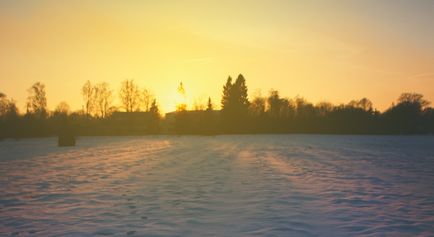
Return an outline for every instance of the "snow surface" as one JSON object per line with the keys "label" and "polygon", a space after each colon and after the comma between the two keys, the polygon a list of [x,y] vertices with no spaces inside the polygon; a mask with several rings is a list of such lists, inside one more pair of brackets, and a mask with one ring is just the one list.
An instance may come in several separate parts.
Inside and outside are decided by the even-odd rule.
{"label": "snow surface", "polygon": [[57,148],[55,138],[8,140],[0,142],[0,235],[37,236],[93,236],[97,235],[114,236],[434,236],[434,136],[337,136],[315,135],[262,135],[258,136],[227,136],[205,137],[200,136],[110,137],[87,137],[78,139],[76,148]]}

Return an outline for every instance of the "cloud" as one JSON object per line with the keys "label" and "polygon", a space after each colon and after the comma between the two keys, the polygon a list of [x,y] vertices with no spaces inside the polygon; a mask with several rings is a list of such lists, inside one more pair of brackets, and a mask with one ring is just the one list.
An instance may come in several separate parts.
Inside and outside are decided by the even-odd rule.
{"label": "cloud", "polygon": [[415,74],[409,77],[409,79],[413,79],[426,80],[434,80],[434,72],[430,72],[428,73],[423,73]]}

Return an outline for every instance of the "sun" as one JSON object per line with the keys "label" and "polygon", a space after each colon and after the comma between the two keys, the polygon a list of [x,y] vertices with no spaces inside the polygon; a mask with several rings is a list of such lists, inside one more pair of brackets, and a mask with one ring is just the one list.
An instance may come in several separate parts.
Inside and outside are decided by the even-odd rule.
{"label": "sun", "polygon": [[187,95],[184,84],[180,82],[177,87],[170,91],[170,93],[166,94],[165,99],[163,96],[162,107],[163,111],[166,113],[172,112],[174,111],[185,110],[188,108],[188,104]]}
{"label": "sun", "polygon": [[176,111],[183,111],[187,109],[187,105],[186,92],[185,88],[182,82],[180,82],[179,86],[178,86],[176,95],[177,95],[176,107]]}

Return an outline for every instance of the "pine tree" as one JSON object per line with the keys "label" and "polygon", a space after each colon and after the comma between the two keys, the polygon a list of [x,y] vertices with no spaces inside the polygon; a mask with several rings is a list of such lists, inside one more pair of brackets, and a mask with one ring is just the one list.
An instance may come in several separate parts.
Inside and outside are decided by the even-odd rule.
{"label": "pine tree", "polygon": [[210,96],[208,99],[207,105],[207,109],[205,110],[209,111],[212,111],[213,110],[213,106]]}
{"label": "pine tree", "polygon": [[246,81],[242,74],[239,74],[239,75],[236,80],[233,87],[235,91],[233,94],[235,95],[236,107],[239,112],[243,114],[247,113],[249,105],[248,96],[248,90],[246,85]]}
{"label": "pine tree", "polygon": [[240,74],[237,79],[233,84],[230,76],[223,88],[222,105],[222,126],[229,132],[241,132],[245,130],[248,113],[249,103],[247,96],[247,92],[248,92],[245,78]]}
{"label": "pine tree", "polygon": [[229,76],[226,83],[223,87],[223,93],[221,102],[222,110],[223,112],[230,110],[230,105],[232,86],[232,78]]}
{"label": "pine tree", "polygon": [[153,99],[152,103],[149,110],[150,113],[157,118],[159,118],[160,114],[159,113],[159,109],[157,105],[156,99]]}
{"label": "pine tree", "polygon": [[160,123],[160,114],[159,109],[157,104],[156,99],[153,99],[149,110],[150,116],[150,132],[153,133],[158,133],[160,130],[159,121]]}

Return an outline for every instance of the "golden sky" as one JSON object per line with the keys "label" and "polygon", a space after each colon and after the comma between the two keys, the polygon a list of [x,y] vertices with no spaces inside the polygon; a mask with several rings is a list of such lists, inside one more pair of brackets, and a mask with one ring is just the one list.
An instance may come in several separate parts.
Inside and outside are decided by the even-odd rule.
{"label": "golden sky", "polygon": [[67,101],[74,110],[82,107],[81,87],[87,79],[95,83],[106,81],[117,93],[121,80],[134,79],[140,86],[150,89],[156,96],[164,112],[169,112],[175,108],[178,83],[183,82],[190,105],[196,100],[206,101],[209,96],[219,106],[222,88],[228,75],[235,77],[241,72],[245,77],[251,94],[260,89],[265,96],[271,88],[278,89],[283,96],[293,97],[299,95],[312,102],[327,101],[341,103],[364,97],[370,98],[378,109],[384,110],[403,92],[420,92],[434,103],[434,1],[375,0],[357,1],[287,1],[281,0],[259,1],[252,0],[238,1],[156,1],[31,1],[0,1],[0,90],[17,101],[22,112],[27,94],[26,90],[33,82],[40,81],[46,84],[48,103],[51,110],[61,101]]}

